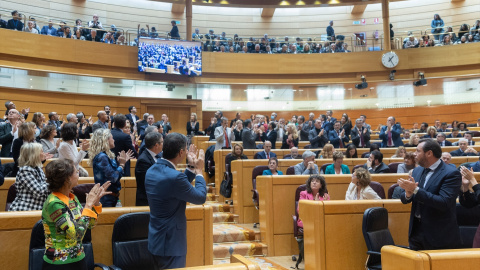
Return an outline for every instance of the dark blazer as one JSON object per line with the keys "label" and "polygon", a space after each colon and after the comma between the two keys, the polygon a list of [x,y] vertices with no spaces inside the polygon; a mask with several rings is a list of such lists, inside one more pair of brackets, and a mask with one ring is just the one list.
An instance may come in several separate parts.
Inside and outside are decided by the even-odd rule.
{"label": "dark blazer", "polygon": [[[345,135],[342,139],[340,138],[335,130],[331,130],[328,134],[329,134],[328,137],[330,142],[333,146],[335,148],[340,148],[340,140],[342,140],[343,144],[344,149],[345,148],[349,141],[349,139],[347,135],[345,133]],[[341,130],[340,131],[341,133]]]}
{"label": "dark blazer", "polygon": [[243,129],[239,131],[237,129],[233,129],[234,134],[235,138],[235,141],[242,141],[242,137]]}
{"label": "dark blazer", "polygon": [[0,143],[2,146],[0,153],[0,157],[11,157],[11,150],[14,136],[11,134],[12,130],[12,125],[8,123],[5,124],[1,125],[0,126]]}
{"label": "dark blazer", "polygon": [[23,31],[24,25],[22,21],[20,20],[9,19],[7,23],[7,29],[17,30],[19,31]]}
{"label": "dark blazer", "polygon": [[472,168],[474,172],[480,172],[480,161],[478,161],[474,163],[473,164],[471,167]]}
{"label": "dark blazer", "polygon": [[173,26],[171,31],[170,33],[170,37],[173,38],[180,39],[179,31],[177,26],[175,26],[177,25]]}
{"label": "dark blazer", "polygon": [[328,135],[330,131],[334,129],[334,126],[333,128],[335,121],[336,123],[336,118],[334,118],[332,117],[330,121],[327,120],[322,123],[322,128],[325,129],[325,130]]}
{"label": "dark blazer", "polygon": [[[400,136],[401,132],[402,134],[401,128],[399,124],[396,124],[392,126],[391,131],[392,135],[392,139],[394,146],[394,147],[403,146],[404,144]],[[388,133],[386,132],[387,128],[387,126],[382,126],[379,138],[382,139],[381,148],[386,148],[387,147]]]}
{"label": "dark blazer", "polygon": [[[452,146],[452,143],[450,141],[446,140],[444,140],[445,146]],[[438,141],[437,142],[440,144]]]}
{"label": "dark blazer", "polygon": [[[115,148],[111,149],[114,153],[116,157],[118,157],[120,152],[123,151],[127,152],[129,149],[133,152],[135,157],[137,158],[138,154],[135,149],[132,143],[131,137],[127,134],[126,134],[121,130],[117,128],[113,128],[111,131],[113,138],[115,142]],[[128,162],[125,165],[124,172],[124,176],[131,176],[130,169],[130,161],[126,161]]]}
{"label": "dark blazer", "polygon": [[134,125],[135,122],[139,120],[139,118],[136,114],[135,117],[135,119],[133,119],[131,114],[129,113],[124,116],[130,121],[131,125]]}
{"label": "dark blazer", "polygon": [[[285,134],[283,137],[283,139],[281,149],[289,149],[289,145],[287,143],[288,135]],[[297,139],[293,139],[293,143],[295,147],[298,147],[299,137]]]}
{"label": "dark blazer", "polygon": [[[257,156],[260,157],[257,159],[267,159],[265,151],[261,151],[260,153],[259,151]],[[275,153],[271,152],[270,153],[269,152],[270,158],[274,157],[278,157],[277,156]]]}
{"label": "dark blazer", "polygon": [[186,256],[187,250],[187,243],[186,230],[187,225],[185,213],[186,203],[201,204],[205,203],[207,193],[206,184],[203,176],[199,175],[195,176],[195,188],[190,182],[187,175],[176,170],[170,162],[164,159],[158,159],[156,163],[148,170],[145,179],[145,186],[150,209],[150,219],[148,237],[148,249],[153,255],[160,256]]}
{"label": "dark blazer", "polygon": [[[358,131],[358,129],[355,125],[351,131],[351,139],[354,145],[358,148],[360,148],[361,138]],[[361,130],[362,133],[361,133],[364,141],[365,147],[368,148],[371,146],[370,141],[370,130],[367,129],[367,132],[363,133],[363,132],[366,127],[362,127]]]}
{"label": "dark blazer", "polygon": [[450,151],[451,156],[477,156],[476,154],[472,153],[466,153],[460,150],[461,149],[456,149],[458,150],[455,150],[451,152]]}
{"label": "dark blazer", "polygon": [[4,169],[1,163],[1,159],[0,162],[0,186],[3,185],[4,181]]}
{"label": "dark blazer", "polygon": [[[453,134],[452,136],[453,133],[451,133],[447,135],[446,138],[453,138]],[[464,136],[462,134],[458,133],[456,137],[457,138],[461,138]]]}
{"label": "dark blazer", "polygon": [[390,173],[390,169],[389,168],[386,164],[382,162],[382,163],[373,170],[371,167],[370,171],[367,166],[367,164],[364,164],[364,166],[362,166],[372,174],[389,173]]}
{"label": "dark blazer", "polygon": [[187,135],[191,135],[192,130],[193,131],[195,135],[197,135],[199,131],[199,122],[197,121],[194,128],[192,129],[190,120],[186,125]]}
{"label": "dark blazer", "polygon": [[[459,193],[462,182],[462,178],[460,172],[451,166],[448,166],[442,161],[428,181],[426,186],[422,186],[423,183],[419,183],[419,191],[407,201],[404,191],[400,197],[402,203],[406,204],[412,202],[409,229],[409,236],[411,235],[414,217],[417,207],[421,207],[420,211],[421,219],[420,225],[422,229],[426,249],[455,249],[460,243],[460,234],[456,216],[456,199]],[[425,169],[419,166],[413,170],[412,176],[417,183],[420,179],[422,174]]]}
{"label": "dark blazer", "polygon": [[256,136],[250,128],[245,127],[242,132],[242,136],[243,148],[246,149],[256,149],[256,145],[255,140]]}
{"label": "dark blazer", "polygon": [[270,141],[272,145],[272,149],[276,149],[276,145],[277,133],[275,130],[273,130],[269,132],[265,132],[269,135],[266,136],[266,141]]}
{"label": "dark blazer", "polygon": [[[49,29],[48,25],[44,26],[43,26],[40,32],[43,35],[47,35],[48,33],[48,29]],[[53,36],[57,36],[57,32],[56,28],[52,26],[52,27],[51,31],[52,29],[51,35]]]}
{"label": "dark blazer", "polygon": [[314,126],[314,128],[310,130],[309,135],[309,139],[312,150],[313,149],[323,148],[325,144],[329,143],[328,142],[327,132],[323,132],[325,133],[320,137],[318,137],[318,135],[321,131],[322,130],[317,130]]}
{"label": "dark blazer", "polygon": [[135,169],[135,176],[137,184],[136,197],[136,206],[148,206],[148,202],[146,193],[145,188],[145,176],[148,170],[151,166],[155,164],[155,161],[151,154],[147,151],[143,151],[140,155],[137,161]]}
{"label": "dark blazer", "polygon": [[7,21],[0,19],[0,28],[7,28]]}
{"label": "dark blazer", "polygon": [[165,123],[163,120],[161,120],[157,122],[156,121],[155,125],[160,126],[160,125],[163,126],[163,131],[164,135],[168,134],[171,129],[172,131],[172,128],[170,124],[170,122]]}

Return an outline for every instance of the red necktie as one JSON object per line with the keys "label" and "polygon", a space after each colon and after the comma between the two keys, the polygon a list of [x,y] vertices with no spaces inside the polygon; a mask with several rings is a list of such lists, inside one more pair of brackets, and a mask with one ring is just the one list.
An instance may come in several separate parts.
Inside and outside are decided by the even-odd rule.
{"label": "red necktie", "polygon": [[269,153],[267,153],[267,159],[269,159]]}
{"label": "red necktie", "polygon": [[393,146],[392,133],[390,132],[388,132],[388,141],[387,146]]}
{"label": "red necktie", "polygon": [[228,148],[229,148],[229,143],[228,139],[227,130],[224,130],[225,138],[225,147]]}
{"label": "red necktie", "polygon": [[362,147],[366,146],[364,144],[363,131],[362,133],[363,129],[363,128],[359,130],[360,134],[360,138],[361,144],[360,146]]}

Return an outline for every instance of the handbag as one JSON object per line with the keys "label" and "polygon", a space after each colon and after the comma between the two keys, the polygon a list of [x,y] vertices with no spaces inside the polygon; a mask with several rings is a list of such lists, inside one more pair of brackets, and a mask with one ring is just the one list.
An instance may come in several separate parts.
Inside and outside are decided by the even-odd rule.
{"label": "handbag", "polygon": [[227,172],[224,174],[224,178],[221,183],[220,188],[220,194],[226,198],[230,198],[232,193],[232,177],[228,177],[228,173]]}

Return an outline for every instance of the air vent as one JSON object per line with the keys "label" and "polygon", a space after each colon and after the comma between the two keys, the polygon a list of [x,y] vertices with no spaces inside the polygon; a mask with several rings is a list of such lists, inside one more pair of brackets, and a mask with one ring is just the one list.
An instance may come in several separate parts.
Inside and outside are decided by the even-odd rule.
{"label": "air vent", "polygon": [[9,79],[11,79],[11,76],[7,75],[0,75],[0,78]]}
{"label": "air vent", "polygon": [[206,110],[213,110],[211,111],[216,110],[220,110],[223,108],[221,107],[206,107]]}
{"label": "air vent", "polygon": [[476,88],[470,88],[466,89],[466,91],[472,91],[478,89]]}
{"label": "air vent", "polygon": [[132,89],[132,86],[115,85],[109,85],[109,88],[120,89]]}
{"label": "air vent", "polygon": [[167,84],[165,83],[154,82],[152,85],[156,86],[165,85]]}
{"label": "air vent", "polygon": [[61,87],[63,88],[58,88],[58,90],[63,91],[69,91],[67,90],[69,89],[65,88]]}
{"label": "air vent", "polygon": [[317,108],[315,107],[298,107],[297,110],[314,110]]}
{"label": "air vent", "polygon": [[267,100],[271,98],[267,96],[268,97],[264,97],[265,100]]}

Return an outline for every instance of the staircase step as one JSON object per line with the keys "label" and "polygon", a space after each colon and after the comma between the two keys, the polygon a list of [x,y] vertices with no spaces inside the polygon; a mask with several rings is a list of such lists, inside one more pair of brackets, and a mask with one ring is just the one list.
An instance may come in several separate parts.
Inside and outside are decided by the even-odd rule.
{"label": "staircase step", "polygon": [[210,193],[215,194],[216,192],[215,187],[211,186],[207,186],[207,193]]}
{"label": "staircase step", "polygon": [[213,223],[219,223],[230,222],[237,223],[240,216],[230,213],[214,212],[213,215]]}
{"label": "staircase step", "polygon": [[207,193],[207,199],[205,200],[210,201],[217,201],[219,196],[215,194],[209,193]]}
{"label": "staircase step", "polygon": [[230,205],[217,202],[209,201],[208,200],[205,204],[212,206],[213,210],[213,212],[233,213],[233,205]]}
{"label": "staircase step", "polygon": [[222,259],[229,258],[233,254],[238,254],[244,256],[265,256],[267,253],[267,245],[259,242],[236,242],[232,243],[214,243],[213,248],[213,253],[214,259]]}
{"label": "staircase step", "polygon": [[242,227],[235,224],[213,224],[213,243],[232,242],[251,241],[255,241],[260,238],[259,231],[257,236],[257,233],[253,230],[247,229]]}
{"label": "staircase step", "polygon": [[245,230],[250,230],[254,232],[255,234],[255,241],[261,241],[261,235],[259,226],[256,228],[253,227],[254,224],[252,223],[248,223],[250,224],[235,224],[235,225],[240,227],[244,229]]}

